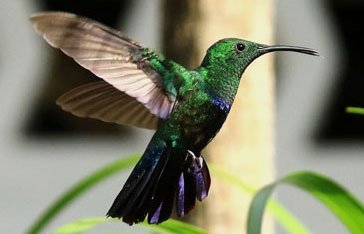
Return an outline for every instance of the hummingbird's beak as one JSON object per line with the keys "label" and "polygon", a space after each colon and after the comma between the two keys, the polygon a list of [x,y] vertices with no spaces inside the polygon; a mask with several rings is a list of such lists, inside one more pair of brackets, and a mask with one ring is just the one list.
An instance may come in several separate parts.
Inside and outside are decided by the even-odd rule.
{"label": "hummingbird's beak", "polygon": [[315,56],[319,56],[319,53],[316,51],[312,49],[303,47],[291,46],[277,45],[271,46],[261,45],[258,47],[258,51],[262,54],[260,55],[267,53],[277,51],[288,51],[301,53]]}

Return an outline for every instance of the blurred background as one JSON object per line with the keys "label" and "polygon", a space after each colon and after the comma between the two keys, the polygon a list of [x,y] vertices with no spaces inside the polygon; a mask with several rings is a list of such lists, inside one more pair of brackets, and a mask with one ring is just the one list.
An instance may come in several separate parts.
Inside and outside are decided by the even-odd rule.
{"label": "blurred background", "polygon": [[[57,50],[51,49],[34,31],[28,19],[32,13],[45,10],[56,10],[69,11],[95,19],[120,30],[125,34],[159,51],[164,49],[161,24],[163,14],[160,0],[137,0],[131,1],[113,0],[103,1],[99,0],[59,1],[48,0],[14,1],[0,0],[0,174],[0,233],[23,233],[36,217],[64,190],[92,171],[122,156],[142,152],[154,131],[113,125],[90,119],[80,119],[62,111],[55,104],[56,98],[69,89],[96,79],[94,76]],[[346,106],[364,106],[364,68],[362,59],[364,36],[364,1],[316,0],[276,0],[272,6],[274,14],[274,43],[305,46],[317,49],[322,55],[319,59],[287,53],[280,53],[275,56],[276,89],[275,94],[275,128],[274,165],[276,177],[295,170],[313,170],[321,172],[333,178],[353,192],[360,200],[364,200],[364,117],[346,114],[344,110]],[[278,192],[278,199],[297,215],[315,233],[345,233],[344,228],[324,207],[302,192],[283,187]],[[101,216],[105,213],[124,182],[128,174],[124,173],[119,177],[114,177],[93,190],[67,210],[48,228],[48,232],[70,220],[87,216]],[[126,233],[137,231],[123,224]],[[276,233],[284,233],[279,226]],[[114,230],[121,230],[117,224]]]}

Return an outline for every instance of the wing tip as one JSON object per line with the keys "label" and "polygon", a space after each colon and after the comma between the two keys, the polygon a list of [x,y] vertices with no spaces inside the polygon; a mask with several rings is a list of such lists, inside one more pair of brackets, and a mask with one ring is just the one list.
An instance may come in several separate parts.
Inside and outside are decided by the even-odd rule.
{"label": "wing tip", "polygon": [[55,17],[64,17],[73,18],[77,17],[77,15],[70,13],[58,11],[44,11],[42,12],[37,12],[30,15],[29,20],[32,23],[35,30],[38,34],[43,35],[43,38],[50,44],[54,47],[50,41],[45,37],[45,33],[44,30],[41,29],[42,23],[41,21],[47,19],[51,19]]}
{"label": "wing tip", "polygon": [[29,20],[32,22],[37,21],[37,20],[46,18],[51,17],[61,17],[59,16],[71,18],[77,17],[77,15],[72,13],[60,11],[40,11],[42,12],[37,12],[30,15]]}

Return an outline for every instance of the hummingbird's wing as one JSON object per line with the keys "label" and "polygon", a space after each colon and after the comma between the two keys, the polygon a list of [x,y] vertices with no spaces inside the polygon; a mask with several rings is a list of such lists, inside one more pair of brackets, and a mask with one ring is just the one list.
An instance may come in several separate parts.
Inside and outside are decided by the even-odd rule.
{"label": "hummingbird's wing", "polygon": [[[162,119],[166,118],[172,110],[175,98],[167,89],[163,84],[163,72],[164,68],[161,60],[164,59],[151,50],[143,47],[136,42],[125,37],[119,32],[99,23],[89,19],[77,16],[73,14],[60,12],[45,12],[34,15],[30,18],[36,29],[50,45],[61,50],[81,65],[117,89],[134,98],[140,103],[144,105],[152,114]],[[114,123],[115,119],[109,119],[111,114],[98,118]],[[151,66],[151,61],[158,66],[158,71]],[[121,113],[119,109],[112,109],[111,112],[116,112]],[[81,115],[86,115],[87,111]]]}
{"label": "hummingbird's wing", "polygon": [[94,82],[72,89],[57,99],[57,104],[61,106],[62,109],[71,113],[79,117],[88,117],[98,119],[107,122],[111,122],[124,125],[130,125],[143,128],[152,129],[157,129],[159,118],[151,113],[146,107],[133,98],[120,91],[111,85],[103,81]]}

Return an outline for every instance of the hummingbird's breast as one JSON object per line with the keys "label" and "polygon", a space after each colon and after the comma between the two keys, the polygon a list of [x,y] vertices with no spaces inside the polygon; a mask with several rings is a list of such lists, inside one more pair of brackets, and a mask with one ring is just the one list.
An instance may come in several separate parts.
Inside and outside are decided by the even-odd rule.
{"label": "hummingbird's breast", "polygon": [[189,149],[198,152],[202,150],[215,136],[222,126],[230,109],[230,105],[219,98],[213,97],[203,90],[195,89],[186,93],[181,99],[170,116],[165,122],[169,129],[173,129],[174,131]]}

